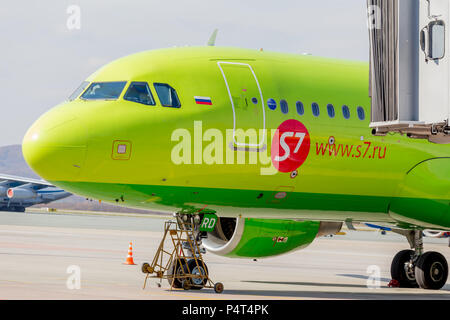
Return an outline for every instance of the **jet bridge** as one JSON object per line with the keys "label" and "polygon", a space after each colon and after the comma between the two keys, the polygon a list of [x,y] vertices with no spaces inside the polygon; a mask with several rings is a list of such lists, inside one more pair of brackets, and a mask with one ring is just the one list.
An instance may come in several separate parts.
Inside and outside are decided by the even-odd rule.
{"label": "jet bridge", "polygon": [[448,27],[450,23],[450,4],[448,0],[367,0],[370,47],[370,95],[372,102],[371,126],[374,135],[385,135],[391,132],[406,134],[409,138],[426,139],[433,143],[450,144],[450,127],[449,123],[450,99],[450,53]]}

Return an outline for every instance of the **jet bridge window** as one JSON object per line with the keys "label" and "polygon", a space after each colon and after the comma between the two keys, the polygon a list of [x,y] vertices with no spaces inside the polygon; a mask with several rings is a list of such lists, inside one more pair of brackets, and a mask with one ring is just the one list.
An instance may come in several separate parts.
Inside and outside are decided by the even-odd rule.
{"label": "jet bridge window", "polygon": [[154,83],[154,86],[162,106],[167,107],[179,108],[182,106],[181,105],[176,92],[172,87],[167,84],[159,83]]}
{"label": "jet bridge window", "polygon": [[114,100],[118,99],[122,92],[127,82],[93,82],[86,91],[82,94],[81,99],[88,100]]}
{"label": "jet bridge window", "polygon": [[124,97],[124,100],[130,101],[142,104],[149,105],[155,105],[155,102],[153,98],[152,94],[148,85],[146,82],[132,82],[129,87]]}
{"label": "jet bridge window", "polygon": [[435,60],[444,58],[445,52],[445,25],[443,21],[435,21],[429,24],[430,32],[430,58]]}
{"label": "jet bridge window", "polygon": [[71,101],[72,101],[78,98],[83,91],[89,86],[89,82],[85,81],[69,96],[68,100]]}
{"label": "jet bridge window", "polygon": [[445,40],[446,36],[445,25],[444,21],[440,20],[436,20],[429,23],[420,33],[420,44],[421,48],[425,53],[427,59],[434,60],[439,60],[444,58],[445,54]]}

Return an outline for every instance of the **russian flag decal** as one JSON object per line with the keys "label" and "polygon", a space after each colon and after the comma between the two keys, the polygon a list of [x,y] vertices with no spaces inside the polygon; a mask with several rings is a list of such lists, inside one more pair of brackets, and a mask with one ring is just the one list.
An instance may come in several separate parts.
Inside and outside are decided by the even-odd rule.
{"label": "russian flag decal", "polygon": [[196,96],[194,97],[196,104],[205,105],[212,105],[212,101],[210,97],[204,97]]}

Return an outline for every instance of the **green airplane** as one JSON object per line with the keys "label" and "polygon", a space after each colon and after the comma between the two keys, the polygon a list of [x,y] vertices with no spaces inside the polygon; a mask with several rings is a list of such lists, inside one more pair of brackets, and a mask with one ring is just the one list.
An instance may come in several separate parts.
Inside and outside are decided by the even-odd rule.
{"label": "green airplane", "polygon": [[344,223],[351,228],[358,223],[372,223],[405,235],[412,250],[403,250],[394,257],[391,268],[392,277],[402,287],[443,288],[448,278],[448,265],[444,256],[436,252],[423,252],[422,230],[450,231],[450,145],[441,145],[396,134],[376,137],[370,127],[371,102],[368,93],[369,68],[367,63],[335,60],[309,56],[210,46],[163,49],[134,54],[110,63],[90,76],[68,100],[45,113],[30,128],[23,140],[23,155],[33,170],[52,184],[76,194],[129,207],[149,209],[201,217],[214,214],[218,217],[216,224],[202,234],[204,247],[211,253],[234,258],[257,258],[274,256],[307,247],[316,237],[338,233]]}

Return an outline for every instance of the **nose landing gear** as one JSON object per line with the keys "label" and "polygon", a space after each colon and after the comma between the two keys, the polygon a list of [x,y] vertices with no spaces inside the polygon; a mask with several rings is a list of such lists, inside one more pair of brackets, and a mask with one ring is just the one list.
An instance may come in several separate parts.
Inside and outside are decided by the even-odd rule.
{"label": "nose landing gear", "polygon": [[421,288],[426,289],[439,290],[446,284],[448,276],[448,265],[445,257],[441,254],[437,252],[429,252],[423,253],[423,235],[421,230],[413,230],[411,231],[397,232],[406,236],[413,250],[404,250],[399,252],[393,259],[391,267],[391,277],[399,282],[400,287],[407,288]]}

